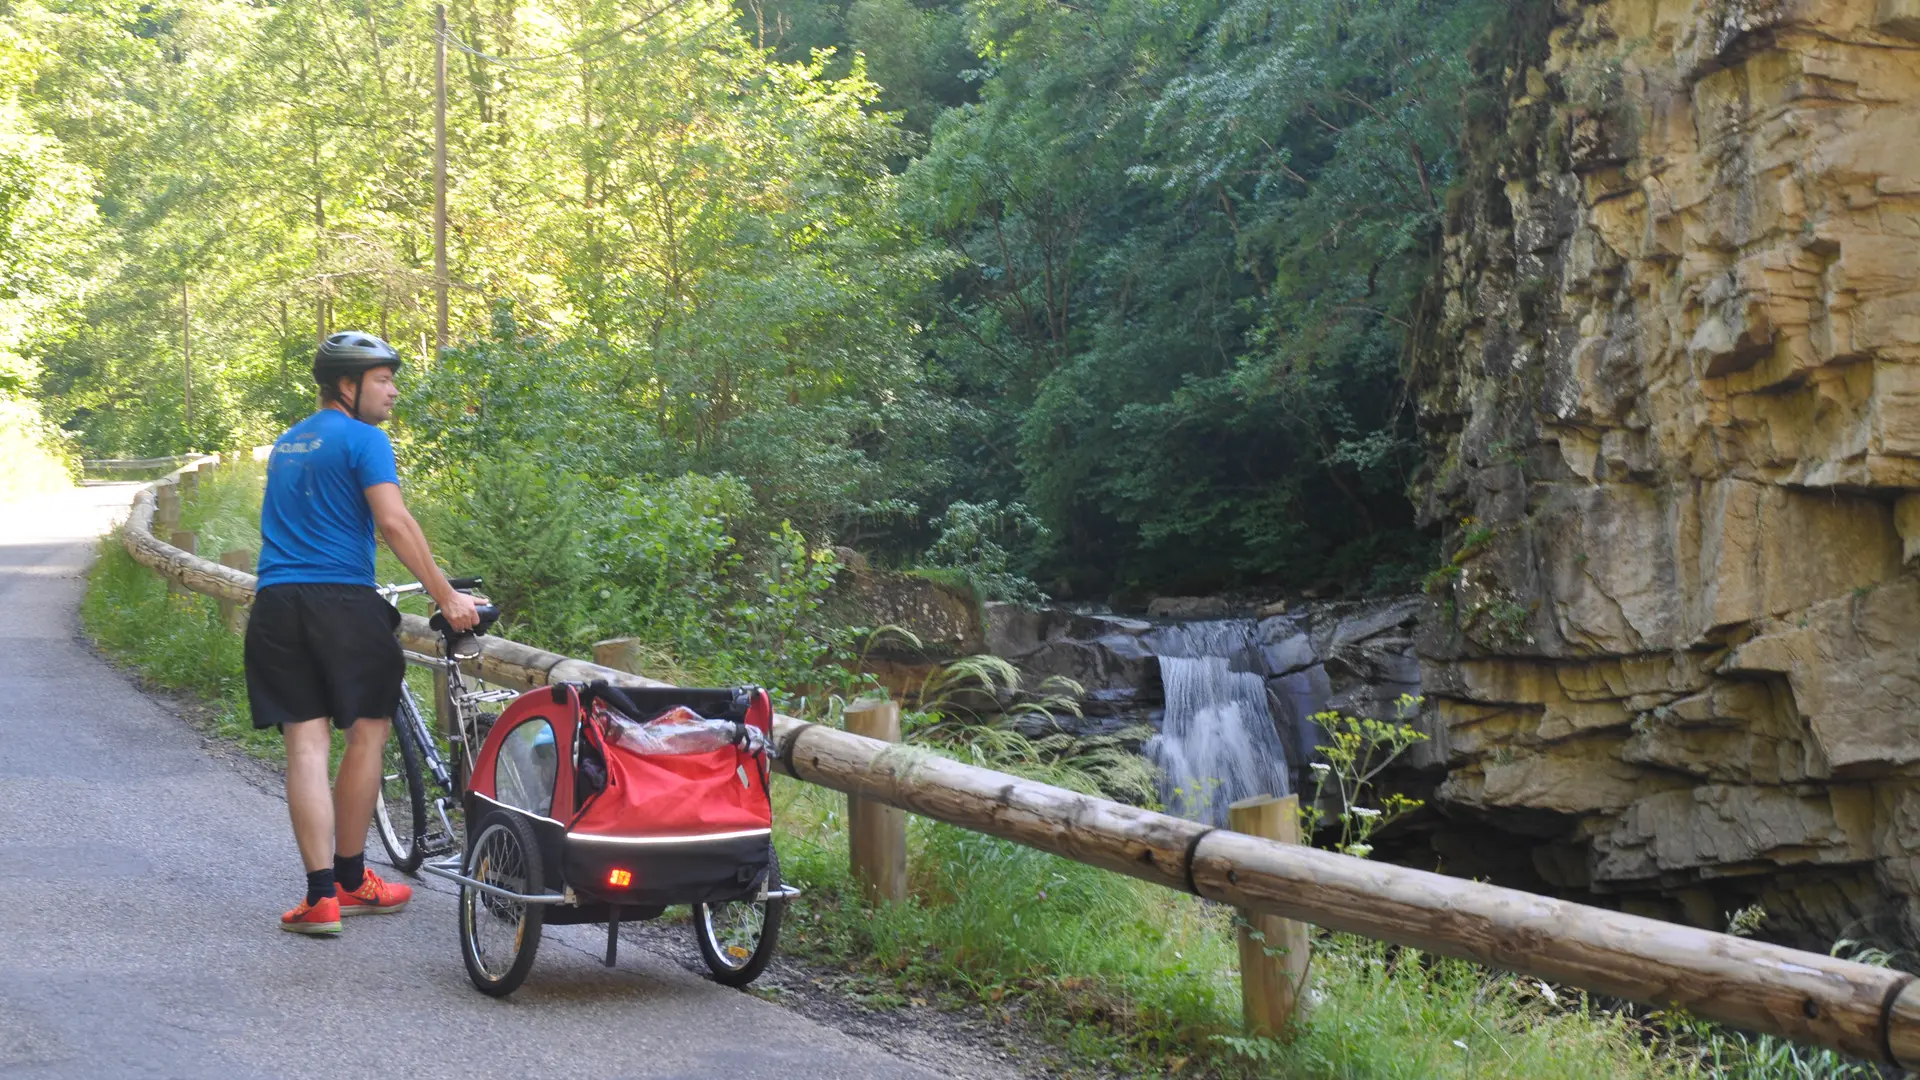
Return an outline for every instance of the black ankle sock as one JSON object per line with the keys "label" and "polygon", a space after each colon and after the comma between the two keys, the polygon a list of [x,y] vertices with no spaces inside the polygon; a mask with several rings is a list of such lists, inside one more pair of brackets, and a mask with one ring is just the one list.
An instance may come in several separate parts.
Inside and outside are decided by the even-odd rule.
{"label": "black ankle sock", "polygon": [[364,852],[349,856],[335,856],[334,863],[333,876],[344,891],[351,892],[360,888],[364,882]]}
{"label": "black ankle sock", "polygon": [[307,872],[307,895],[306,902],[310,905],[315,904],[321,899],[333,896],[335,892],[336,874],[331,868]]}

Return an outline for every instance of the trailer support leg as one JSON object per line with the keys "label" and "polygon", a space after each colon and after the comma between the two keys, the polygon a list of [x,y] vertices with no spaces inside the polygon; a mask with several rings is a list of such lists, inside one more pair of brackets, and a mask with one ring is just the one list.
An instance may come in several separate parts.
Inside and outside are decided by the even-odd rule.
{"label": "trailer support leg", "polygon": [[604,965],[611,968],[615,965],[617,953],[618,937],[618,931],[620,923],[618,906],[612,906],[610,910],[607,925],[607,935]]}

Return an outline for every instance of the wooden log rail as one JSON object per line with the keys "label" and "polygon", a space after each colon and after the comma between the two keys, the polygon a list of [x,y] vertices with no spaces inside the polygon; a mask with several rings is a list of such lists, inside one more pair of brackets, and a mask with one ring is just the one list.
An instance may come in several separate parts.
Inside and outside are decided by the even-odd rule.
{"label": "wooden log rail", "polygon": [[[798,779],[1253,912],[1289,918],[1664,1008],[1680,1007],[1697,1016],[1910,1069],[1920,1069],[1920,987],[1908,973],[1307,847],[1254,837],[953,761],[908,745],[892,744],[780,715],[774,724],[779,770]],[[137,495],[123,538],[134,559],[197,592],[241,603],[252,598],[253,576],[173,548],[152,536],[153,486]],[[555,682],[603,679],[619,685],[662,686],[662,682],[490,636],[468,668],[476,678],[524,690]],[[438,647],[423,618],[408,615],[399,633],[407,648],[430,653]]]}
{"label": "wooden log rail", "polygon": [[139,459],[86,459],[82,461],[82,469],[101,471],[136,470],[178,466],[183,463],[198,460],[198,455],[189,454]]}

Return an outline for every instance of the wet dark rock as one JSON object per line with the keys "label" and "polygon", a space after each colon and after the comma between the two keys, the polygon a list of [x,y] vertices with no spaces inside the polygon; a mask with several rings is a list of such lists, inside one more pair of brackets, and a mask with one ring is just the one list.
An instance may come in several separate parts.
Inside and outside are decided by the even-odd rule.
{"label": "wet dark rock", "polygon": [[1265,619],[1258,624],[1255,637],[1260,647],[1268,674],[1277,676],[1291,673],[1316,663],[1318,658],[1311,636],[1304,627],[1305,616],[1284,616]]}
{"label": "wet dark rock", "polygon": [[1327,605],[1313,622],[1314,644],[1320,655],[1326,656],[1345,646],[1379,636],[1397,628],[1414,626],[1424,602],[1418,596],[1383,602]]}
{"label": "wet dark rock", "polygon": [[1310,717],[1325,710],[1333,695],[1333,687],[1324,665],[1314,664],[1305,668],[1269,681],[1268,690],[1273,701],[1275,718],[1290,751],[1296,754],[1296,760],[1311,760],[1317,747],[1325,741],[1325,733]]}

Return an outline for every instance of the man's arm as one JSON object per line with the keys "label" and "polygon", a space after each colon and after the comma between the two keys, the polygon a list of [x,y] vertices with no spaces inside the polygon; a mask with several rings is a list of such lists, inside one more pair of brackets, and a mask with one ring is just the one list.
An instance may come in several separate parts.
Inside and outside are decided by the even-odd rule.
{"label": "man's arm", "polygon": [[376,524],[393,552],[426,588],[451,626],[458,631],[477,625],[478,617],[472,598],[454,590],[434,560],[424,533],[405,505],[398,484],[382,483],[363,490]]}

